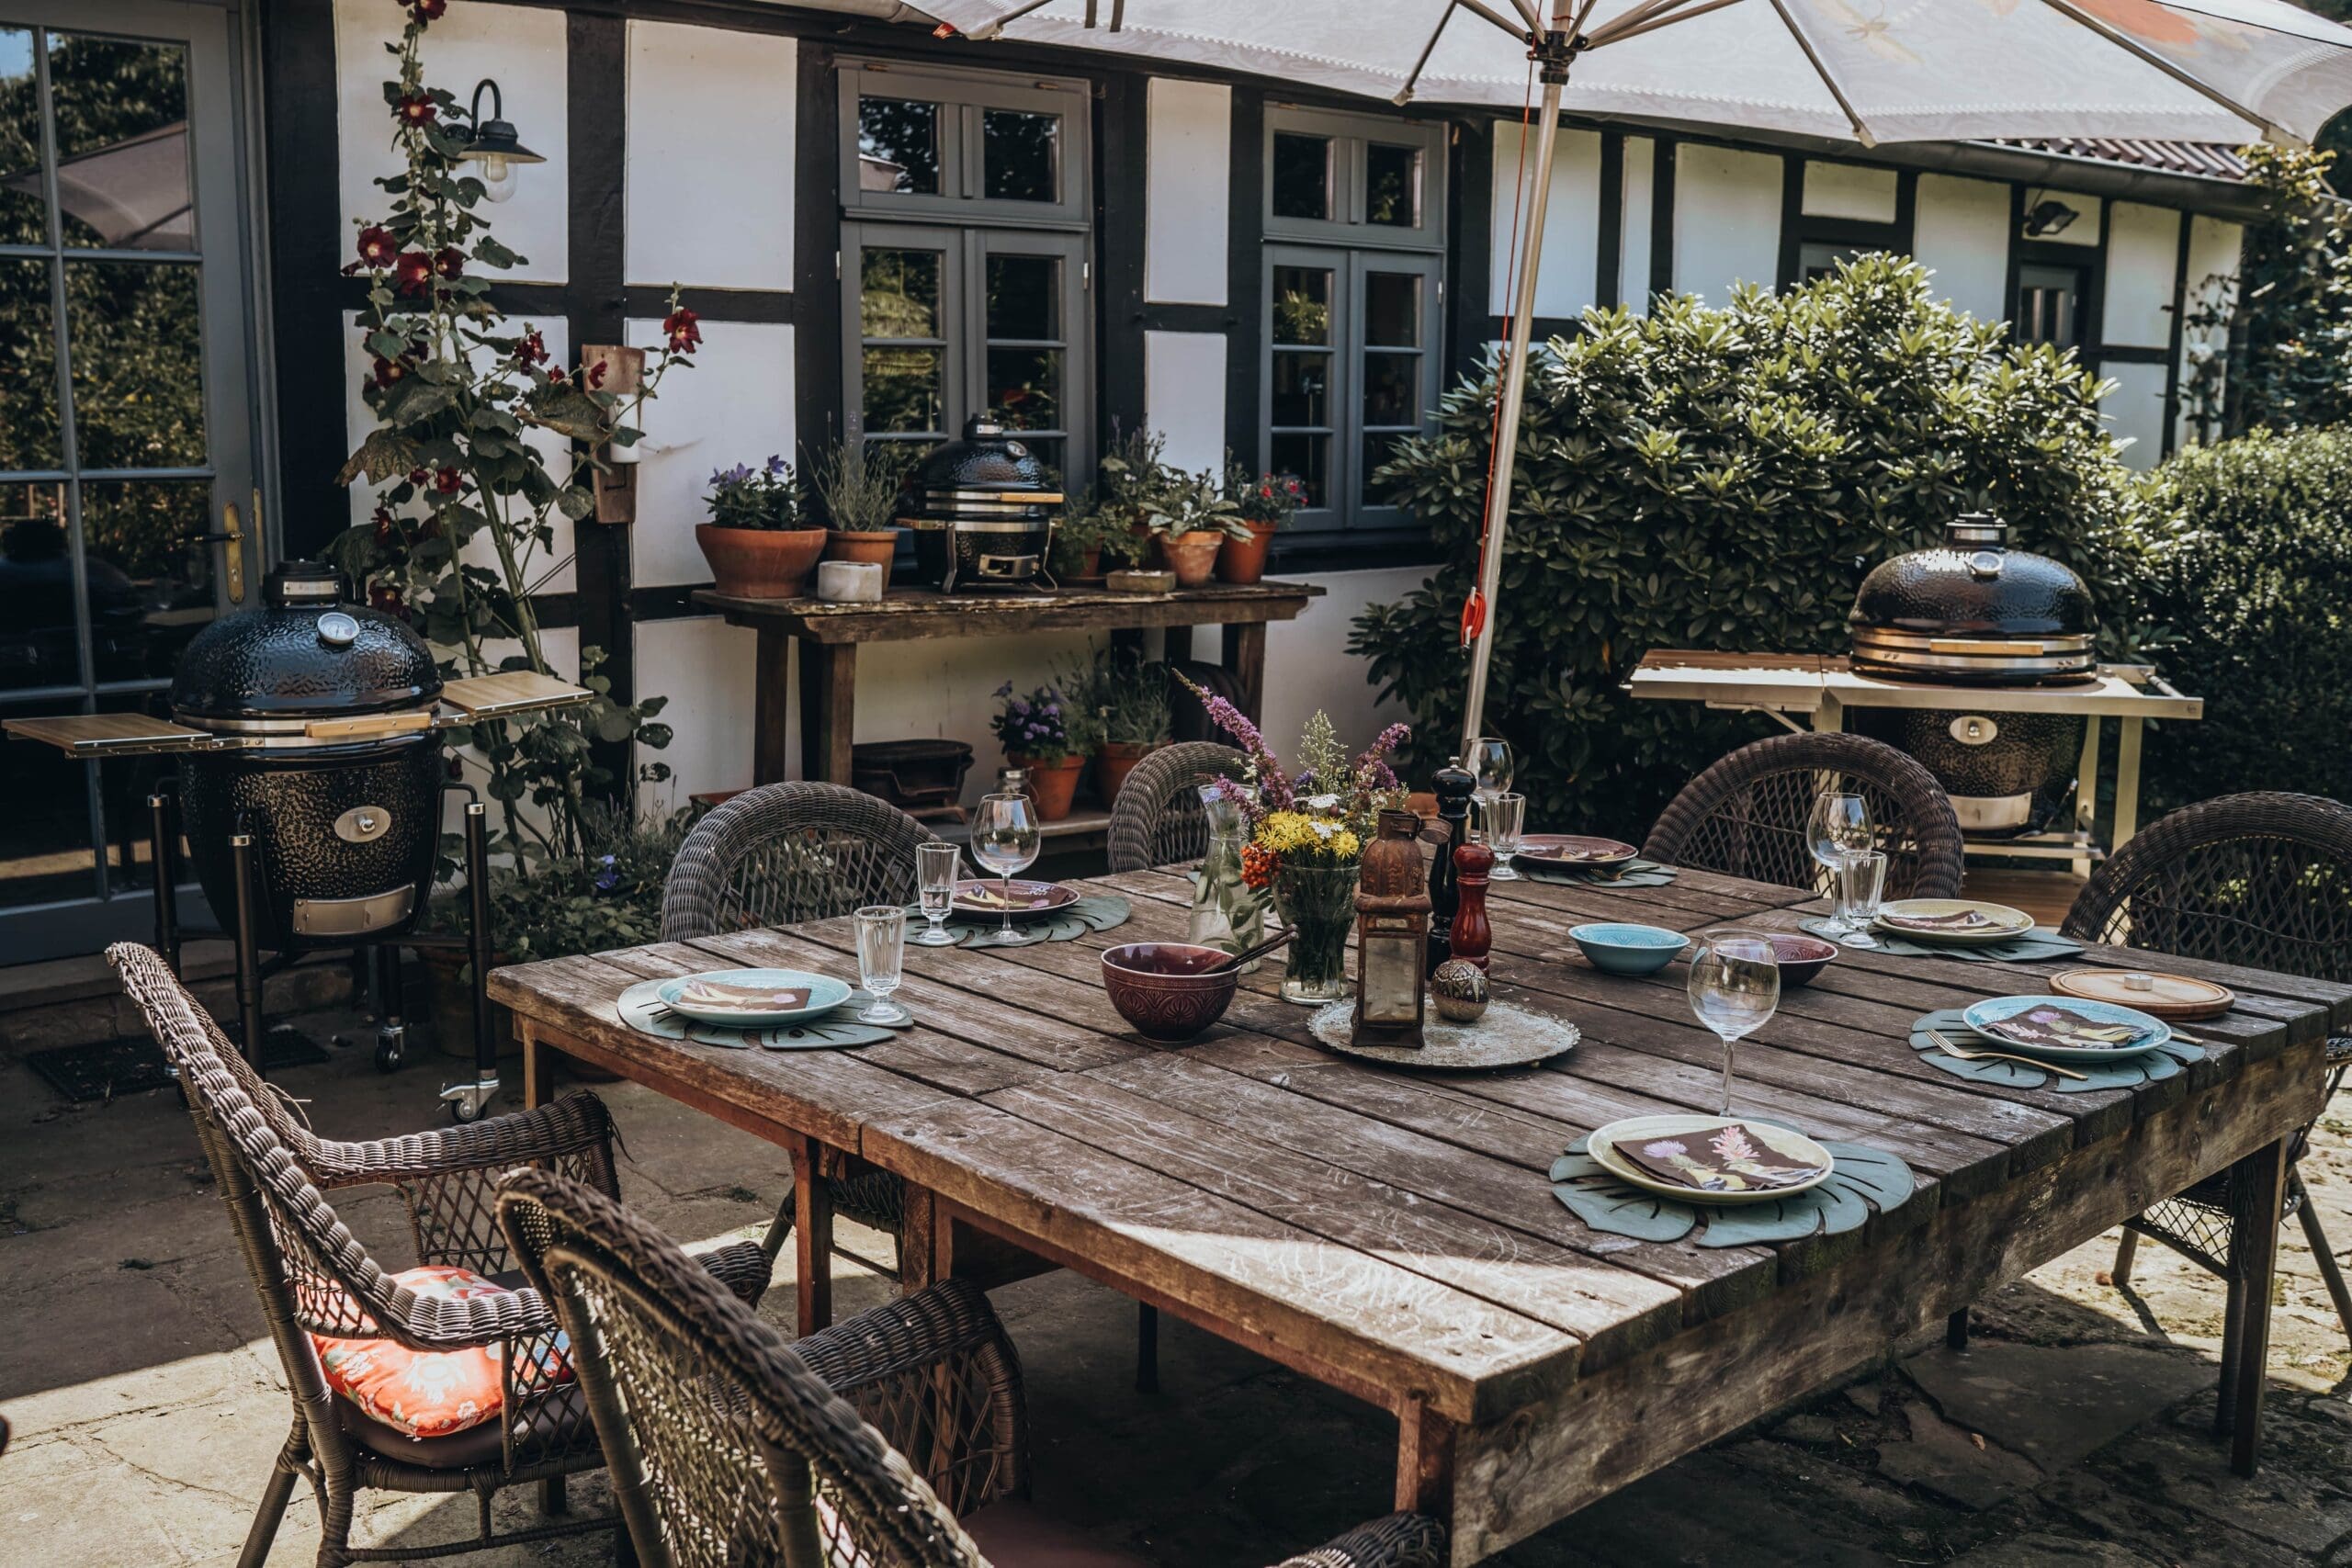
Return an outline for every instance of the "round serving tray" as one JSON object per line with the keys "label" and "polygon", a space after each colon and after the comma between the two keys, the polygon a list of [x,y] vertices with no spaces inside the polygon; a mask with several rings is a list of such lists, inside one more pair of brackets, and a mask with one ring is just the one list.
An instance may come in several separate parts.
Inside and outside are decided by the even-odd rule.
{"label": "round serving tray", "polygon": [[[2056,994],[2127,1007],[2164,1021],[2188,1021],[2211,1019],[2227,1012],[2238,999],[2231,989],[2214,982],[2156,971],[2132,971],[2106,968],[2084,968],[2065,971],[2051,977],[2051,989]],[[2143,974],[2153,983],[2149,989],[2133,989],[2125,983],[2128,975]]]}

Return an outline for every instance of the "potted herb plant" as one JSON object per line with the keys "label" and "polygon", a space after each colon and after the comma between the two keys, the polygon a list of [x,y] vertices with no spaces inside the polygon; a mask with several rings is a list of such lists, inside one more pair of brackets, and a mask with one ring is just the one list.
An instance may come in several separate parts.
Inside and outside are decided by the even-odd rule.
{"label": "potted herb plant", "polygon": [[813,485],[828,526],[822,559],[878,563],[887,572],[897,553],[899,527],[897,519],[899,492],[914,454],[909,443],[868,441],[854,446],[837,439],[819,454],[812,469]]}
{"label": "potted herb plant", "polygon": [[1065,698],[1058,687],[1049,683],[1024,694],[1016,694],[1009,680],[995,694],[1001,705],[990,726],[1011,764],[1027,770],[1040,821],[1060,821],[1070,816],[1079,777],[1086,759],[1071,739]]}
{"label": "potted herb plant", "polygon": [[797,597],[806,592],[808,579],[827,543],[827,530],[804,519],[798,484],[790,464],[775,454],[759,469],[743,464],[713,472],[707,502],[711,520],[695,526],[696,542],[713,570],[718,593],[741,598],[775,599]]}
{"label": "potted herb plant", "polygon": [[1170,740],[1172,718],[1169,689],[1170,671],[1164,663],[1145,660],[1136,649],[1112,648],[1061,682],[1071,718],[1069,727],[1074,745],[1092,754],[1097,765],[1097,785],[1106,807],[1114,804],[1129,773],[1145,756]]}
{"label": "potted herb plant", "polygon": [[1132,564],[1141,564],[1156,543],[1147,510],[1162,497],[1170,480],[1178,476],[1163,462],[1164,437],[1146,428],[1115,436],[1112,450],[1100,459],[1097,509],[1106,555],[1113,552],[1112,539],[1122,541],[1117,558]]}
{"label": "potted herb plant", "polygon": [[1106,568],[1113,564],[1133,564],[1143,556],[1143,544],[1125,517],[1101,503],[1091,489],[1073,494],[1056,524],[1050,564],[1057,580],[1063,583],[1090,586],[1102,584]]}
{"label": "potted herb plant", "polygon": [[1216,573],[1222,581],[1250,585],[1261,581],[1273,535],[1291,522],[1304,499],[1304,484],[1294,475],[1267,473],[1254,477],[1228,454],[1225,480],[1227,496],[1235,502],[1239,518],[1249,528],[1249,537],[1227,536],[1220,545]]}
{"label": "potted herb plant", "polygon": [[1143,506],[1147,524],[1157,540],[1165,564],[1176,574],[1178,587],[1198,587],[1209,581],[1215,571],[1221,547],[1230,540],[1250,540],[1250,528],[1241,520],[1238,505],[1225,494],[1219,477],[1205,469],[1198,474],[1175,476]]}

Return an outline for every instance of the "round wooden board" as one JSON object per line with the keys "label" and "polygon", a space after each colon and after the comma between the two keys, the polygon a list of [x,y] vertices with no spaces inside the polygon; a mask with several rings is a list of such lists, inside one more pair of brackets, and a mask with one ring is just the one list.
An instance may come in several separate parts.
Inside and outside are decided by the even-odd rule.
{"label": "round wooden board", "polygon": [[2124,985],[2124,976],[2133,972],[2116,969],[2087,968],[2065,971],[2052,977],[2051,988],[2058,994],[2129,1007],[2163,1020],[2186,1021],[2214,1018],[2227,1012],[2237,999],[2229,988],[2210,981],[2155,971],[2140,971],[2153,977],[2154,989],[2137,990]]}

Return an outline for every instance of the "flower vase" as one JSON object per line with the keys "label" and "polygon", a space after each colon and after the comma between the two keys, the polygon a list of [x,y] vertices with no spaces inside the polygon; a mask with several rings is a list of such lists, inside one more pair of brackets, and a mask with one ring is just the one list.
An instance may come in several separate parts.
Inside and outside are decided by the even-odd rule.
{"label": "flower vase", "polygon": [[1317,1006],[1349,996],[1346,957],[1348,938],[1355,923],[1355,897],[1361,867],[1351,864],[1341,866],[1282,866],[1273,876],[1273,894],[1277,908],[1293,934],[1285,949],[1285,969],[1280,990],[1283,999],[1301,1005]]}
{"label": "flower vase", "polygon": [[[1217,947],[1228,953],[1239,953],[1263,939],[1266,908],[1264,897],[1245,884],[1240,852],[1249,840],[1246,824],[1213,830],[1204,860],[1194,877],[1187,940],[1195,945]],[[1241,973],[1254,973],[1262,962],[1254,959],[1241,966]]]}

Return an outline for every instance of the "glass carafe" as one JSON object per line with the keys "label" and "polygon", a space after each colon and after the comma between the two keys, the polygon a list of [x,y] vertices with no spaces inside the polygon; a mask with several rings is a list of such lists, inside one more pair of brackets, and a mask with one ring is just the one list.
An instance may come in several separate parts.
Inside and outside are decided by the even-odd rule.
{"label": "glass carafe", "polygon": [[[1223,795],[1214,784],[1199,790],[1210,833],[1205,855],[1195,874],[1187,940],[1236,953],[1262,940],[1268,899],[1265,893],[1250,889],[1243,880],[1242,850],[1249,840],[1250,827],[1239,805]],[[1242,966],[1244,974],[1259,968],[1259,960]]]}

